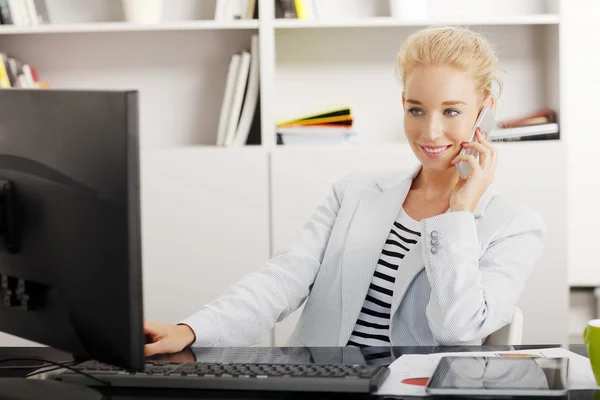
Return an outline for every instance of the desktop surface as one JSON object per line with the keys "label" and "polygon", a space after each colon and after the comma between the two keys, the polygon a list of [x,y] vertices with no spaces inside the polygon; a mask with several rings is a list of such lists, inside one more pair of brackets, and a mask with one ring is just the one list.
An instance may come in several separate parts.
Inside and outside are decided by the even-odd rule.
{"label": "desktop surface", "polygon": [[[435,352],[474,351],[495,351],[546,348],[555,346],[525,345],[521,346],[478,346],[444,347],[421,346],[382,348],[333,348],[325,347],[303,348],[189,348],[177,354],[150,357],[154,360],[167,360],[175,362],[256,362],[318,364],[342,364],[350,362],[361,362],[369,364],[388,365],[403,354],[425,354]],[[103,388],[99,390],[107,397],[114,400],[137,399],[265,399],[284,399],[288,398],[301,399],[373,399],[378,397],[372,396],[324,393],[249,392],[231,391],[152,389]],[[0,347],[0,360],[15,357],[36,357],[58,362],[67,362],[73,360],[69,354],[49,347],[29,347],[25,348],[7,347]],[[10,365],[31,365],[30,361],[1,364],[0,377],[11,377],[24,376],[34,370],[20,369],[5,369]],[[595,391],[577,391],[569,393],[569,399],[593,399]],[[569,349],[587,357],[586,347],[582,345],[572,345]]]}

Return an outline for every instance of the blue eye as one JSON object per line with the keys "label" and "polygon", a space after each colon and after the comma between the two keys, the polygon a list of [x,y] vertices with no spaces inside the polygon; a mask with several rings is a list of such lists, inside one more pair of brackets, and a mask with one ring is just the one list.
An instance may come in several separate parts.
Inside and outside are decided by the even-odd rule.
{"label": "blue eye", "polygon": [[421,109],[417,108],[412,108],[408,110],[409,113],[414,116],[423,115],[423,111]]}
{"label": "blue eye", "polygon": [[460,114],[460,111],[453,109],[448,109],[444,111],[444,114],[447,115],[451,116],[455,116]]}

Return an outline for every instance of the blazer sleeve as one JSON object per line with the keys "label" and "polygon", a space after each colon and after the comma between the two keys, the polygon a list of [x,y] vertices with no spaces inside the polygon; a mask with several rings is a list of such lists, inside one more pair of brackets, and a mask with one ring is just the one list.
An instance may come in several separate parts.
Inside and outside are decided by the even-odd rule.
{"label": "blazer sleeve", "polygon": [[528,278],[544,247],[545,227],[539,215],[528,208],[519,207],[505,225],[489,244],[481,257],[481,245],[478,238],[476,222],[472,212],[451,212],[422,220],[423,255],[427,276],[432,289],[426,311],[429,326],[436,341],[442,345],[458,345],[483,341],[487,336],[511,322],[513,313]]}
{"label": "blazer sleeve", "polygon": [[349,175],[333,185],[331,191],[317,208],[302,229],[299,242],[279,249],[265,265],[244,277],[216,298],[205,305],[197,312],[180,322],[189,326],[195,333],[194,346],[210,347],[215,346],[247,346],[260,342],[264,334],[270,330],[276,322],[280,321],[300,307],[308,295],[321,264],[329,238],[342,202],[344,191],[350,179]]}

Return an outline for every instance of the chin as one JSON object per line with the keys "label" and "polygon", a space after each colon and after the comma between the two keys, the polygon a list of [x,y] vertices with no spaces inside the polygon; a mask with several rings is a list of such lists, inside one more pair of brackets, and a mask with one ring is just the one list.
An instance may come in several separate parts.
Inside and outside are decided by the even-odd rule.
{"label": "chin", "polygon": [[423,166],[423,168],[431,171],[444,172],[448,170],[449,168],[453,167],[449,160],[442,160],[434,161],[426,159],[420,159],[421,163]]}

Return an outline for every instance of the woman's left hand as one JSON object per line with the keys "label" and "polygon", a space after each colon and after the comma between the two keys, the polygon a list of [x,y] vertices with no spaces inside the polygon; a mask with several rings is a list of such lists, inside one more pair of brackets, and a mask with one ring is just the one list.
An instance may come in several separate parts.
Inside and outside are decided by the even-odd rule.
{"label": "woman's left hand", "polygon": [[493,180],[497,161],[497,148],[489,142],[484,134],[478,128],[476,132],[477,141],[462,144],[464,148],[471,148],[475,150],[479,153],[479,163],[473,155],[467,154],[459,155],[453,159],[451,163],[455,165],[460,161],[464,161],[468,163],[472,170],[470,175],[466,180],[459,177],[459,181],[453,190],[450,200],[450,207],[451,211],[466,211],[473,212],[480,198],[486,190]]}

